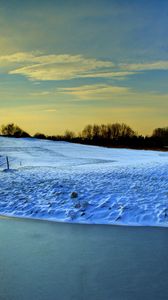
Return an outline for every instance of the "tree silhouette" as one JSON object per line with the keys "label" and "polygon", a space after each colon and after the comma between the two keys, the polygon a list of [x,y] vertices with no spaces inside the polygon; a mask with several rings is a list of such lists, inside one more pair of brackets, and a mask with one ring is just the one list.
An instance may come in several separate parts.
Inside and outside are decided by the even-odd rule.
{"label": "tree silhouette", "polygon": [[18,126],[13,123],[10,123],[6,125],[2,125],[1,130],[2,135],[10,137],[30,137],[30,135],[26,132],[23,130]]}
{"label": "tree silhouette", "polygon": [[152,138],[153,137],[158,138],[162,140],[163,144],[168,146],[168,127],[165,127],[161,128],[157,128],[153,130]]}

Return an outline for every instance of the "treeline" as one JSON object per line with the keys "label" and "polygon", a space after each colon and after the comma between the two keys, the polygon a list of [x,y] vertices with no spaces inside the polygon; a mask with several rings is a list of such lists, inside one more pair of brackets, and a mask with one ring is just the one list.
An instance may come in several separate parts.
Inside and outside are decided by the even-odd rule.
{"label": "treeline", "polygon": [[36,133],[33,137],[16,125],[11,123],[6,125],[2,125],[1,132],[2,136],[15,137],[31,137],[39,139],[46,139],[56,141],[65,141],[93,145],[97,145],[109,147],[124,147],[140,149],[167,149],[168,143],[168,127],[154,129],[151,136],[143,136],[138,134],[129,126],[123,123],[106,124],[96,125],[98,124],[84,126],[86,127],[77,136],[74,132],[67,130],[65,131],[64,135],[57,135],[49,136],[42,133]]}

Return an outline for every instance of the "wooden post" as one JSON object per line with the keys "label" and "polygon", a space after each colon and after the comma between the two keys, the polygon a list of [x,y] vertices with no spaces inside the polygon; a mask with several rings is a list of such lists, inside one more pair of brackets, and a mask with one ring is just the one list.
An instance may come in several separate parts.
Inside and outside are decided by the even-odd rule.
{"label": "wooden post", "polygon": [[7,169],[9,170],[9,163],[8,156],[6,156]]}

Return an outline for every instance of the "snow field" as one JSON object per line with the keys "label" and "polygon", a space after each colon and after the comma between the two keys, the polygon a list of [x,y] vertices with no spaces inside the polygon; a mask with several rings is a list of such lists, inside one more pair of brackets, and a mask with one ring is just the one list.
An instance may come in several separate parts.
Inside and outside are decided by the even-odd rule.
{"label": "snow field", "polygon": [[134,225],[149,225],[168,226],[168,153],[164,152],[120,149],[110,149],[99,147],[80,145],[61,142],[44,141],[32,139],[12,139],[0,137],[0,162],[5,161],[5,156],[8,155],[11,167],[11,171],[4,171],[4,165],[0,167],[0,214],[3,215],[27,217],[70,222],[111,224]]}

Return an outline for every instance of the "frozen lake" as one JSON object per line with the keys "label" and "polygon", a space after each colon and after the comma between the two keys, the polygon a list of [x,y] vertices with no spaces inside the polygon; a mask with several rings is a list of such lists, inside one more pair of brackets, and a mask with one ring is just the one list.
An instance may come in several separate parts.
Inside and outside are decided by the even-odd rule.
{"label": "frozen lake", "polygon": [[4,219],[0,218],[0,300],[7,300],[106,300],[167,300],[168,272],[168,257],[167,253],[168,245],[168,229],[166,228],[95,225],[68,224],[33,220],[15,219]]}

